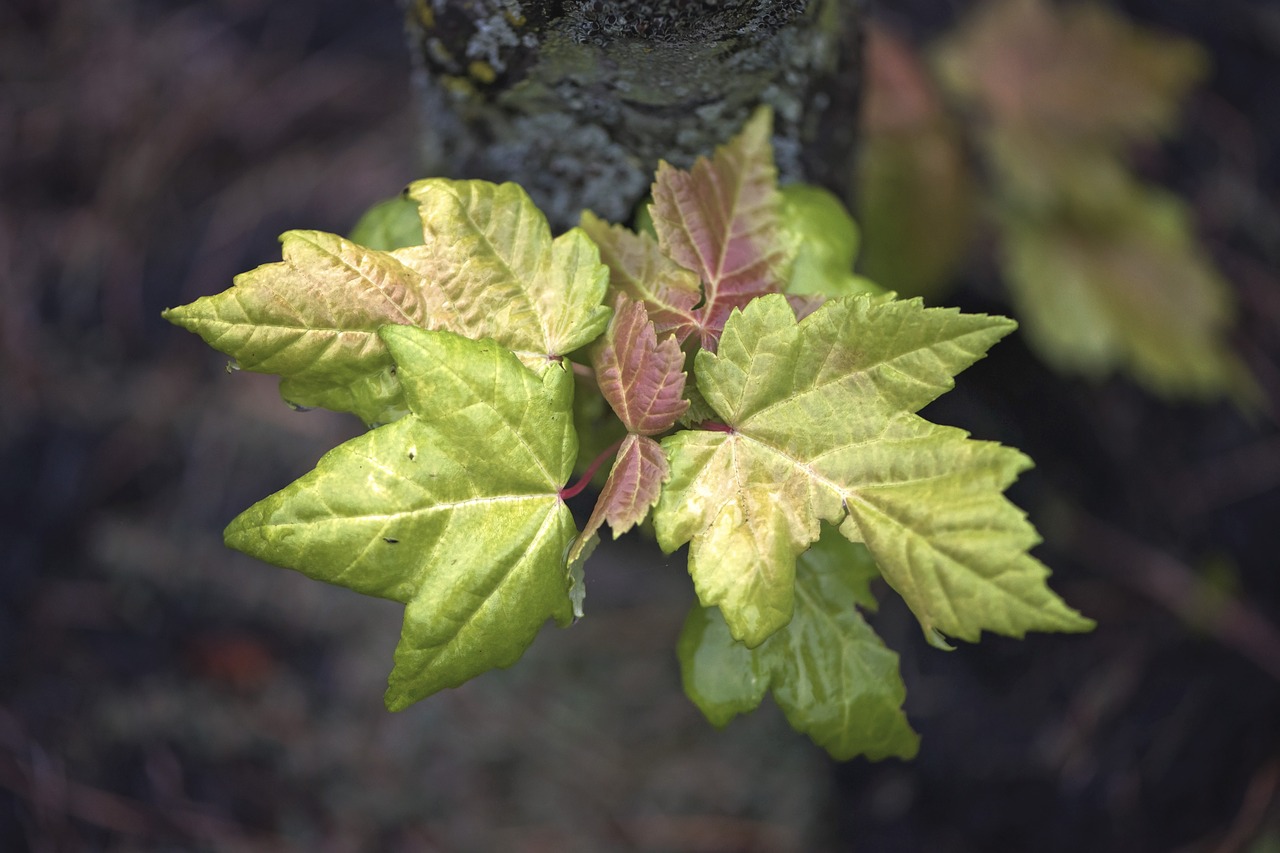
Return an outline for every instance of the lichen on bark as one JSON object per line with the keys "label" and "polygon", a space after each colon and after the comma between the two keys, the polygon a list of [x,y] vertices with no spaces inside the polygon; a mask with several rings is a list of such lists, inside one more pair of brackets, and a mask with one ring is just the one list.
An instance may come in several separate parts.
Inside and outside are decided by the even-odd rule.
{"label": "lichen on bark", "polygon": [[428,172],[441,175],[522,183],[558,229],[573,223],[585,207],[612,221],[627,220],[646,192],[660,158],[684,168],[735,134],[758,105],[767,103],[775,109],[775,151],[783,180],[809,179],[847,196],[856,112],[859,3],[848,0],[541,0],[409,0],[407,19],[424,124],[424,151]]}

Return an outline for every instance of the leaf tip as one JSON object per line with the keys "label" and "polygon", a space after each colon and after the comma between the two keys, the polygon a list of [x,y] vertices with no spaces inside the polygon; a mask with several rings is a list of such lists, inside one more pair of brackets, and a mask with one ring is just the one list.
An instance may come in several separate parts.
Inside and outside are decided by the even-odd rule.
{"label": "leaf tip", "polygon": [[1067,612],[1064,619],[1064,627],[1058,630],[1064,633],[1089,633],[1096,629],[1097,625],[1096,620],[1083,615],[1073,608],[1065,607]]}
{"label": "leaf tip", "polygon": [[402,346],[408,342],[417,338],[418,334],[424,330],[405,325],[386,324],[379,327],[377,331],[379,338],[391,348]]}
{"label": "leaf tip", "polygon": [[769,104],[761,104],[746,121],[740,134],[744,138],[754,141],[761,139],[767,141],[772,134],[774,122],[774,110]]}
{"label": "leaf tip", "polygon": [[791,623],[794,613],[794,598],[788,594],[785,600],[763,608],[751,603],[744,607],[732,608],[725,614],[726,602],[717,602],[730,628],[731,636],[748,649],[756,649],[777,632]]}
{"label": "leaf tip", "polygon": [[949,642],[944,634],[935,627],[931,625],[922,625],[926,640],[930,646],[936,649],[949,652],[954,651],[956,647]]}
{"label": "leaf tip", "polygon": [[161,312],[161,318],[180,328],[193,333],[200,334],[202,319],[197,312],[198,307],[203,300],[212,297],[201,297],[194,302],[166,309]]}
{"label": "leaf tip", "polygon": [[405,710],[409,707],[414,704],[416,700],[394,686],[389,686],[384,695],[384,705],[389,712],[399,712]]}
{"label": "leaf tip", "polygon": [[[253,540],[261,537],[260,526],[251,514],[255,513],[256,505],[238,514],[223,530],[223,540],[226,547],[254,557],[259,549],[253,548]],[[256,532],[257,536],[252,535]]]}

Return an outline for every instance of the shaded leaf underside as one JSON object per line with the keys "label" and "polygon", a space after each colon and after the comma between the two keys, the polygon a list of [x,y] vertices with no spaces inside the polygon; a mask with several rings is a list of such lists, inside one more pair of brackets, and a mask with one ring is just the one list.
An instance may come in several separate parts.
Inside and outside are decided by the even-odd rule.
{"label": "shaded leaf underside", "polygon": [[769,689],[793,727],[842,760],[861,754],[875,761],[887,757],[912,758],[917,752],[919,739],[901,710],[906,691],[897,669],[897,656],[887,649],[853,604],[867,604],[866,581],[876,571],[865,549],[843,540],[837,532],[828,528],[817,544],[800,558],[797,577],[795,614],[791,621],[754,650],[734,640],[718,609],[695,607],[686,621],[678,647],[686,693],[713,723],[722,727],[736,715],[754,710]]}

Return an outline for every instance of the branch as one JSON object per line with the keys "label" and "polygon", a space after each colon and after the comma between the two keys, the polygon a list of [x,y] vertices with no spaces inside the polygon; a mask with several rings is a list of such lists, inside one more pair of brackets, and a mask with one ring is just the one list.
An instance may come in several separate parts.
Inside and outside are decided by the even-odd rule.
{"label": "branch", "polygon": [[852,163],[859,75],[861,3],[850,0],[743,0],[733,3],[659,3],[646,0],[565,3],[548,0],[523,0],[519,17],[505,14],[506,2],[407,3],[407,21],[422,110],[429,118],[423,147],[431,174],[517,182],[525,188],[557,229],[575,224],[584,207],[611,221],[627,221],[647,191],[659,158],[685,168],[737,132],[760,103],[771,103],[779,119],[775,131],[783,180],[809,179],[845,194]]}

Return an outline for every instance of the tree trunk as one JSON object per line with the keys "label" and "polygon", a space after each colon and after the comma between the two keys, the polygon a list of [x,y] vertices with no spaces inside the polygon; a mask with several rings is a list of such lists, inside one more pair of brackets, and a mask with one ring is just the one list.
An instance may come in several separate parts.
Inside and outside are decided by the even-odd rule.
{"label": "tree trunk", "polygon": [[659,158],[683,167],[732,136],[760,103],[775,110],[775,149],[782,180],[808,180],[847,196],[853,151],[859,71],[861,1],[849,0],[408,0],[407,19],[424,117],[426,166],[430,174],[514,181],[524,186],[558,229],[575,223],[583,207],[613,221],[629,220],[636,204],[646,196]]}

